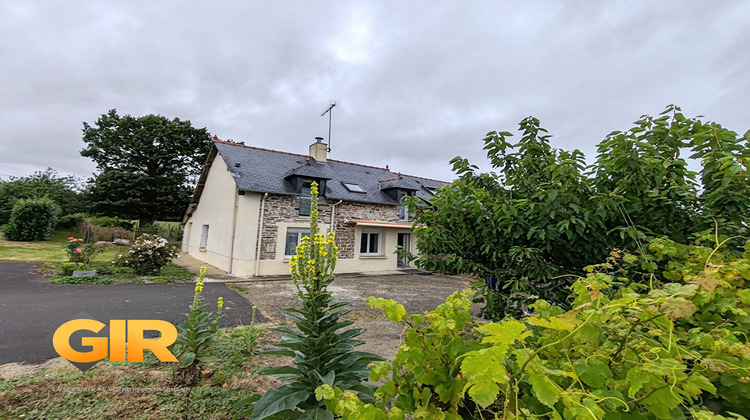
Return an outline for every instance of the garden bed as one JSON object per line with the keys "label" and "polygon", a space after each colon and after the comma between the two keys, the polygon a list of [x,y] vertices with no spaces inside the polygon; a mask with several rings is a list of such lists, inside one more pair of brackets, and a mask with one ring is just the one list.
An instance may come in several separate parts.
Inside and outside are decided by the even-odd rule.
{"label": "garden bed", "polygon": [[59,284],[119,284],[142,283],[163,283],[190,282],[194,280],[195,275],[184,268],[171,262],[161,269],[158,275],[145,276],[137,275],[133,269],[125,267],[116,266],[106,260],[100,262],[91,262],[87,268],[81,268],[81,270],[95,270],[97,275],[89,277],[77,277],[65,275],[62,268],[65,263],[59,262],[51,262],[45,263],[41,270],[43,275],[48,278],[54,283]]}

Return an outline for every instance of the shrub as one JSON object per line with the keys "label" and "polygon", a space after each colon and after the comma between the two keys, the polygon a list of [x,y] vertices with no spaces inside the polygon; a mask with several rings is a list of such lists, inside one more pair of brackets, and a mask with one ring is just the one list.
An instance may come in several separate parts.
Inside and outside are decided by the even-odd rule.
{"label": "shrub", "polygon": [[167,239],[174,242],[181,242],[182,238],[182,230],[179,222],[154,222],[154,226],[158,229],[158,235]]}
{"label": "shrub", "polygon": [[63,274],[63,276],[72,276],[73,272],[77,270],[78,268],[78,264],[74,262],[70,262],[66,263],[61,264],[61,270]]}
{"label": "shrub", "polygon": [[6,225],[3,233],[6,239],[16,241],[45,241],[49,238],[58,222],[61,212],[60,207],[48,197],[20,200],[17,201],[13,208],[9,223]]}
{"label": "shrub", "polygon": [[52,283],[57,284],[110,284],[114,282],[111,279],[103,278],[100,276],[80,277],[65,276],[52,280]]}
{"label": "shrub", "polygon": [[126,220],[121,219],[117,217],[109,217],[104,216],[100,217],[87,217],[86,220],[88,222],[92,225],[102,227],[121,228],[132,231],[134,227],[134,223]]}
{"label": "shrub", "polygon": [[83,239],[77,239],[73,237],[68,237],[68,243],[66,246],[65,250],[68,256],[70,262],[85,266],[90,264],[91,260],[99,253],[103,252],[104,248],[101,246],[94,245],[90,243],[84,243]]}
{"label": "shrub", "polygon": [[62,216],[58,222],[57,227],[63,229],[69,229],[74,228],[80,225],[84,220],[87,217],[85,213],[77,213],[73,214],[67,214]]}
{"label": "shrub", "polygon": [[107,241],[112,241],[117,238],[128,239],[132,238],[133,223],[116,217],[86,217],[81,224],[81,229],[88,242]]}
{"label": "shrub", "polygon": [[135,270],[136,274],[143,275],[156,274],[163,267],[178,255],[175,245],[171,244],[165,239],[155,235],[150,235],[146,234],[137,238],[129,250],[125,253],[118,256],[116,264],[122,266],[129,267]]}
{"label": "shrub", "polygon": [[12,177],[6,182],[0,181],[0,225],[5,224],[9,221],[12,209],[18,200],[41,197],[48,197],[61,207],[63,214],[71,214],[84,211],[89,206],[80,191],[82,186],[81,180],[71,176],[63,177],[58,175],[55,170],[49,168],[44,171],[37,171],[32,175],[24,177]]}
{"label": "shrub", "polygon": [[131,232],[119,226],[113,227],[104,227],[93,224],[90,223],[89,219],[85,219],[81,225],[81,229],[84,235],[90,242],[107,241],[112,241],[117,238],[127,239],[131,239]]}

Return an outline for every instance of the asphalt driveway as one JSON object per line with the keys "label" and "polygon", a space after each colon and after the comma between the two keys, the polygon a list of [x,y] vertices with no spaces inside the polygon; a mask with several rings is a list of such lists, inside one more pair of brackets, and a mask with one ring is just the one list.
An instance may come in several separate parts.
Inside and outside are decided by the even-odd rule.
{"label": "asphalt driveway", "polygon": [[[183,322],[193,295],[194,284],[136,284],[114,285],[57,285],[36,273],[39,264],[16,262],[0,262],[0,364],[14,362],[37,363],[58,357],[52,345],[52,336],[59,326],[83,312],[106,324],[110,319],[159,319],[177,324]],[[203,291],[204,301],[214,308],[218,296],[224,297],[224,316],[219,325],[223,327],[250,323],[253,305],[235,291],[220,283],[206,283]],[[258,313],[255,320],[262,323],[265,319]]]}

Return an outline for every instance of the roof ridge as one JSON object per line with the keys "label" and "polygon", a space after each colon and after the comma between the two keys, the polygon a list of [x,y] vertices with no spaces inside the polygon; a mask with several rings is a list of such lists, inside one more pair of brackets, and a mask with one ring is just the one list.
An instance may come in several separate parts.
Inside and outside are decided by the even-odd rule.
{"label": "roof ridge", "polygon": [[330,159],[326,159],[329,161],[341,163],[346,164],[348,164],[370,168],[382,170],[391,172],[390,169],[386,168],[378,167],[370,165],[363,164],[352,162],[340,160]]}
{"label": "roof ridge", "polygon": [[234,143],[216,139],[211,140],[216,143],[220,143],[228,145],[242,147],[252,149],[285,154],[294,156],[305,157],[309,157],[309,155],[305,155],[296,153],[289,152],[264,148],[254,146],[250,146],[242,144]]}
{"label": "roof ridge", "polygon": [[451,182],[441,180],[430,178],[418,176],[414,175],[404,174],[404,176],[409,176],[407,177],[422,179],[437,182],[448,184],[451,184]]}
{"label": "roof ridge", "polygon": [[400,172],[396,177],[380,180],[379,181],[379,182],[383,182],[394,181],[400,179],[402,179],[402,175]]}
{"label": "roof ridge", "polygon": [[[224,141],[216,138],[211,141],[216,143],[220,143],[228,145],[270,152],[279,153],[306,158],[309,158],[309,155],[295,153],[277,150],[252,146]],[[328,161],[335,162],[369,168],[387,171],[393,173],[395,173],[388,168],[384,168],[375,166],[340,160],[332,159],[327,159]],[[429,178],[414,175],[404,174],[404,176],[448,184],[450,184],[450,182]]]}

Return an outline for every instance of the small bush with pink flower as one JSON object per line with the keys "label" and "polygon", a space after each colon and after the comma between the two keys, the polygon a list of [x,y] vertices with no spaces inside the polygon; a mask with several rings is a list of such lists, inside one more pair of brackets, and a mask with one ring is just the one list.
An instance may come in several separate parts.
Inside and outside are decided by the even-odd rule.
{"label": "small bush with pink flower", "polygon": [[178,255],[178,253],[175,245],[170,243],[165,239],[156,235],[145,234],[138,237],[128,251],[123,254],[119,255],[115,261],[116,265],[132,268],[139,275],[145,275],[156,274],[174,258]]}
{"label": "small bush with pink flower", "polygon": [[72,237],[67,237],[68,243],[64,249],[68,255],[69,261],[78,265],[88,265],[96,255],[104,251],[104,247],[88,243],[84,243],[84,239]]}

